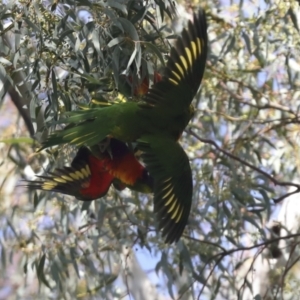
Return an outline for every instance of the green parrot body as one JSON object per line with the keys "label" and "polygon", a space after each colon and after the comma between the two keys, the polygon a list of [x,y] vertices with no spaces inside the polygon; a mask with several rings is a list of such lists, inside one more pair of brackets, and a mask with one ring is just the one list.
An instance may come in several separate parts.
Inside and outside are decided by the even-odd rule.
{"label": "green parrot body", "polygon": [[[83,111],[73,112],[69,114],[69,118],[59,121],[65,123],[76,123],[77,125],[62,131],[61,134],[57,134],[50,136],[45,145],[47,146],[65,143],[72,143],[78,146],[82,145],[93,146],[96,140],[101,141],[109,135],[124,142],[133,142],[137,140],[144,134],[153,134],[162,133],[173,137],[177,140],[191,118],[193,111],[190,107],[185,111],[178,112],[178,114],[166,114],[161,107],[152,107],[145,103],[126,102],[103,108],[94,108],[87,111]],[[83,118],[88,121],[80,122]]]}
{"label": "green parrot body", "polygon": [[128,102],[115,104],[104,108],[92,108],[87,110],[70,112],[59,122],[67,124],[66,128],[51,135],[43,144],[42,148],[65,143],[70,143],[79,146],[92,146],[108,137],[112,137],[123,142],[137,142],[137,147],[143,152],[142,157],[150,174],[154,179],[154,210],[158,217],[159,229],[162,229],[167,242],[171,243],[179,239],[188,221],[192,200],[192,176],[188,158],[184,151],[177,141],[193,115],[194,111],[191,103],[201,83],[205,67],[207,52],[207,27],[205,14],[201,9],[198,15],[194,14],[194,23],[188,22],[188,30],[183,30],[182,37],[178,38],[175,45],[171,50],[162,80],[153,85],[140,103]]}

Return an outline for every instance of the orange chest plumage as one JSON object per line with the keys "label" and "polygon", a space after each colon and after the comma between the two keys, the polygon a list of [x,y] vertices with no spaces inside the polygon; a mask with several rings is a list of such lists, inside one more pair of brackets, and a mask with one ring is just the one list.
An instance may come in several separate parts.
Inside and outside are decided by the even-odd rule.
{"label": "orange chest plumage", "polygon": [[128,185],[134,185],[138,179],[142,177],[144,168],[135,157],[133,153],[130,152],[124,155],[124,156],[109,160],[106,161],[107,165],[106,166],[107,170],[113,177],[117,178],[122,182]]}

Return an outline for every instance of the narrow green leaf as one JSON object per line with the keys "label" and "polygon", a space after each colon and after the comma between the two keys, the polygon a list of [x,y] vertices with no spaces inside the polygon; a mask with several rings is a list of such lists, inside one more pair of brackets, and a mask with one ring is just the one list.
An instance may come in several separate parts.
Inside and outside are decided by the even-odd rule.
{"label": "narrow green leaf", "polygon": [[31,27],[35,32],[39,32],[41,31],[40,28],[33,23],[30,21],[32,20],[30,20],[26,17],[22,19],[30,26],[28,27]]}
{"label": "narrow green leaf", "polygon": [[11,66],[12,65],[11,61],[10,61],[3,57],[0,57],[0,63],[7,66]]}
{"label": "narrow green leaf", "polygon": [[121,11],[123,14],[128,15],[128,13],[126,5],[121,3],[119,0],[115,1],[116,0],[108,0],[107,3],[110,7],[115,8]]}
{"label": "narrow green leaf", "polygon": [[34,202],[33,200],[34,204],[34,208],[36,209],[39,202],[39,198],[36,191],[34,193]]}
{"label": "narrow green leaf", "polygon": [[245,31],[242,31],[242,37],[244,38],[247,49],[250,55],[251,53],[252,55],[251,44],[250,39],[248,35]]}
{"label": "narrow green leaf", "polygon": [[77,262],[77,252],[75,247],[70,247],[70,255],[72,259],[72,263],[78,277],[79,279],[80,277],[79,268]]}
{"label": "narrow green leaf", "polygon": [[123,42],[125,39],[124,37],[118,37],[116,38],[115,38],[108,43],[107,46],[108,47],[110,48]]}
{"label": "narrow green leaf", "polygon": [[38,262],[37,271],[37,275],[39,280],[43,283],[50,289],[51,289],[51,287],[48,281],[45,276],[44,271],[44,267],[46,259],[46,255],[44,254],[43,254],[39,263]]}
{"label": "narrow green leaf", "polygon": [[32,145],[37,142],[33,139],[29,137],[21,137],[17,138],[17,137],[15,138],[9,138],[1,140],[0,139],[0,143],[4,143],[9,145],[16,144],[27,144]]}
{"label": "narrow green leaf", "polygon": [[165,66],[165,62],[162,54],[160,50],[153,44],[149,42],[143,42],[143,46],[144,44],[146,48],[147,49],[151,52],[152,52],[157,56],[160,61],[160,63],[163,65],[161,66]]}
{"label": "narrow green leaf", "polygon": [[54,68],[52,68],[51,73],[52,87],[53,91],[51,95],[52,103],[52,107],[53,111],[58,111],[58,96],[57,83],[56,76]]}

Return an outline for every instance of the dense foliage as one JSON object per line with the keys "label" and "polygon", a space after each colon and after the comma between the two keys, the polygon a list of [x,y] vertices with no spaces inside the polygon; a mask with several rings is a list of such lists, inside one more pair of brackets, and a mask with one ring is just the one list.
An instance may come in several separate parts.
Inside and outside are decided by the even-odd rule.
{"label": "dense foliage", "polygon": [[[0,6],[1,28],[0,45],[0,78],[3,83],[0,124],[3,134],[0,143],[0,192],[0,245],[1,269],[0,292],[27,298],[31,295],[56,299],[119,299],[130,293],[136,299],[153,299],[167,293],[177,299],[237,299],[248,284],[246,277],[252,268],[250,263],[240,282],[236,267],[248,257],[252,260],[279,240],[271,240],[267,225],[276,215],[278,205],[287,199],[292,187],[300,191],[300,185],[295,184],[300,167],[299,152],[299,25],[299,6],[297,2],[279,1],[252,2],[202,1],[200,6],[206,11],[209,24],[210,53],[202,86],[194,102],[197,112],[180,141],[189,155],[193,171],[194,187],[193,206],[187,230],[178,245],[166,246],[155,228],[151,197],[129,191],[117,192],[112,189],[106,197],[90,203],[83,203],[71,197],[50,193],[31,193],[21,187],[19,179],[33,179],[33,173],[39,174],[70,162],[75,148],[65,146],[37,153],[36,149],[47,134],[60,126],[55,123],[63,112],[95,103],[114,100],[123,101],[137,101],[133,90],[148,76],[153,82],[155,70],[161,70],[172,42],[193,10],[197,10],[200,4],[192,0],[189,7],[180,6],[177,10],[181,12],[177,17],[172,1],[154,0],[144,2],[137,0],[81,1],[58,2],[8,2]],[[13,86],[23,98],[17,100],[20,112],[25,104],[28,109],[21,119],[7,116],[14,109],[11,100],[3,97]],[[297,291],[286,282],[293,282],[284,272],[283,280],[269,281],[274,299],[280,294],[287,295],[286,289],[294,289],[293,296]],[[147,281],[149,277],[153,284],[160,279],[157,289],[148,290]],[[269,258],[278,259],[272,250],[268,250]],[[153,271],[148,278],[143,271],[149,268]]]}

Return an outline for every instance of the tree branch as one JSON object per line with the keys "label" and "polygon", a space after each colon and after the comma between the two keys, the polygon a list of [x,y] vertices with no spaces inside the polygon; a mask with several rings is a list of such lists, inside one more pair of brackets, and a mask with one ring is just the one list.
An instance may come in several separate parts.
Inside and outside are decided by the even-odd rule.
{"label": "tree branch", "polygon": [[202,138],[200,136],[193,132],[194,131],[190,128],[189,127],[188,131],[190,134],[200,141],[204,143],[213,145],[217,150],[229,157],[239,162],[257,172],[261,174],[267,178],[271,181],[276,185],[281,186],[291,186],[296,187],[297,190],[291,193],[286,194],[286,195],[274,200],[277,204],[279,201],[278,199],[281,201],[286,197],[292,194],[296,193],[300,191],[300,185],[292,182],[283,182],[278,180],[266,172],[257,167],[242,159],[223,149],[217,145],[217,143],[212,140],[208,139]]}
{"label": "tree branch", "polygon": [[[227,256],[236,252],[242,251],[246,251],[262,247],[266,248],[268,245],[272,244],[281,240],[289,239],[299,237],[300,233],[296,233],[298,234],[292,234],[271,239],[251,246],[245,247],[240,247],[220,252],[212,256],[211,257],[205,264],[205,265],[200,272],[200,274],[203,274],[207,265],[212,261],[216,259],[216,261],[213,267],[209,273],[204,284],[203,285],[199,293],[198,298],[199,300],[204,288],[205,288],[208,281],[212,274],[215,269],[225,256]],[[201,242],[203,241],[198,241]]]}

